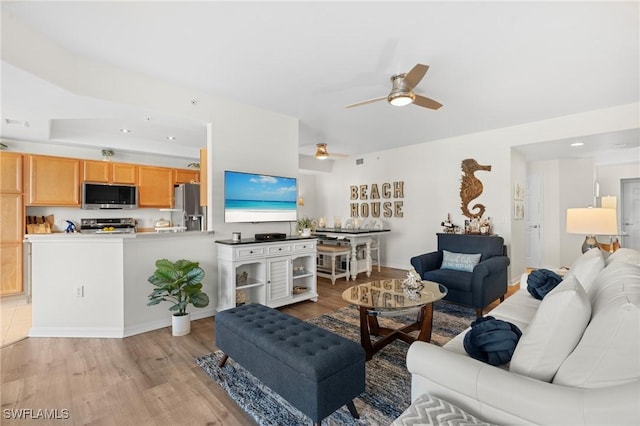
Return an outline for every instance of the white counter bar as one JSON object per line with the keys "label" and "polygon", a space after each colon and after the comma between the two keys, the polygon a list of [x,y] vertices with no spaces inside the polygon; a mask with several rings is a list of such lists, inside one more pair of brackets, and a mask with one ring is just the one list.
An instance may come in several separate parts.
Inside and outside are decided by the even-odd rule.
{"label": "white counter bar", "polygon": [[200,309],[189,306],[192,320],[214,316],[217,296],[214,233],[192,231],[171,233],[144,232],[132,234],[28,234],[24,241],[31,244],[32,326],[29,337],[80,337],[121,338],[153,330],[171,325],[170,302],[164,302],[152,307],[147,306],[148,296],[154,288],[146,279],[155,272],[155,261],[164,257],[170,260],[185,259],[199,262],[204,271],[203,290],[210,298],[210,306]]}

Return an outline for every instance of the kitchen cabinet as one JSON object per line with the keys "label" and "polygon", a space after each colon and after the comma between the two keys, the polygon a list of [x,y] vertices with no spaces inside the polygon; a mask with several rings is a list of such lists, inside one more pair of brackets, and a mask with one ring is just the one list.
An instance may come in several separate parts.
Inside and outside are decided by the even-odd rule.
{"label": "kitchen cabinet", "polygon": [[0,242],[21,242],[25,232],[23,202],[22,194],[4,193],[0,193],[0,217],[2,218],[0,228]]}
{"label": "kitchen cabinet", "polygon": [[317,302],[316,273],[316,239],[300,239],[296,237],[276,242],[261,242],[250,239],[248,243],[234,243],[230,240],[216,241],[218,248],[218,311],[229,309],[244,303],[261,303],[274,308],[310,299]]}
{"label": "kitchen cabinet", "polygon": [[25,155],[23,164],[24,170],[24,185],[25,205],[30,206],[80,206],[81,159],[36,155]]}
{"label": "kitchen cabinet", "polygon": [[200,179],[200,173],[198,170],[182,169],[174,169],[174,184],[191,183],[198,183]]}
{"label": "kitchen cabinet", "polygon": [[200,206],[208,206],[208,199],[207,195],[208,187],[208,167],[207,148],[201,148],[200,151]]}
{"label": "kitchen cabinet", "polygon": [[22,158],[22,154],[10,152],[0,152],[0,193],[23,193]]}
{"label": "kitchen cabinet", "polygon": [[0,259],[2,271],[0,275],[0,296],[19,294],[23,292],[22,266],[23,248],[22,242],[10,243],[1,242],[0,245]]}
{"label": "kitchen cabinet", "polygon": [[138,166],[138,176],[139,208],[151,207],[160,208],[169,208],[173,207],[174,186],[174,169],[165,167],[145,166]]}
{"label": "kitchen cabinet", "polygon": [[138,167],[136,164],[120,163],[115,163],[103,161],[84,160],[83,163],[83,181],[90,182],[112,183],[119,184],[129,184],[133,185],[137,184],[137,175]]}
{"label": "kitchen cabinet", "polygon": [[23,184],[23,158],[21,154],[9,152],[0,152],[0,218],[0,261],[1,266],[0,283],[0,296],[23,293],[23,276],[22,272],[23,258],[23,240],[25,225],[24,225]]}

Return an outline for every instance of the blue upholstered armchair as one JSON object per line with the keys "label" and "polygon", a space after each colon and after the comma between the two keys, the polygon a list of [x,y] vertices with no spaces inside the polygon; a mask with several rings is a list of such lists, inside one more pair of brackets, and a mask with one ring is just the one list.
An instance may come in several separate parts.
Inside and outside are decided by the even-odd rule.
{"label": "blue upholstered armchair", "polygon": [[[423,279],[443,284],[448,288],[448,293],[444,300],[475,308],[477,317],[482,317],[482,309],[498,298],[503,302],[507,289],[507,269],[510,261],[506,254],[503,238],[498,236],[490,236],[459,234],[437,234],[438,240],[437,251],[424,254],[411,258],[411,264]],[[443,257],[446,262],[443,266]]]}

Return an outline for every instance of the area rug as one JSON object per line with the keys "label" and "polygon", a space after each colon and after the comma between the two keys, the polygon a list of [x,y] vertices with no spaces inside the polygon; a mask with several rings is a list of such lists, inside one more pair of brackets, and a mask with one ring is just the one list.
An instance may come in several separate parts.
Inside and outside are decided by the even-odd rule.
{"label": "area rug", "polygon": [[[406,368],[405,359],[408,345],[401,341],[396,341],[377,352],[366,365],[365,392],[353,401],[361,418],[355,420],[344,406],[323,420],[323,425],[388,425],[410,405],[410,375]],[[222,369],[217,366],[222,356],[221,350],[196,359],[195,362],[218,384],[259,424],[267,426],[286,425],[308,425],[312,423],[310,419],[262,383],[230,358]],[[432,336],[432,344],[442,345],[469,326],[475,318],[475,310],[441,302],[435,303]],[[360,339],[358,310],[354,307],[346,307],[307,321],[313,324],[359,343]],[[416,318],[400,317],[384,317],[380,319],[380,325],[397,328],[404,324],[412,322]]]}

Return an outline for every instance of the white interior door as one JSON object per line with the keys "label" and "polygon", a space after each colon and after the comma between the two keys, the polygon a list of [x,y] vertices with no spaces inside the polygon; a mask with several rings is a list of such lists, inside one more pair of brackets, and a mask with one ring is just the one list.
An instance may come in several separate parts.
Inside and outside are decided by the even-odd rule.
{"label": "white interior door", "polygon": [[526,249],[525,266],[535,268],[541,267],[542,230],[543,213],[542,206],[542,185],[540,176],[536,175],[531,175],[527,177],[527,183],[525,188],[524,203],[524,217],[526,229]]}
{"label": "white interior door", "polygon": [[622,247],[632,248],[640,251],[640,178],[632,179],[621,179],[621,195],[620,218],[621,222],[619,227],[622,233],[622,239],[621,243]]}

